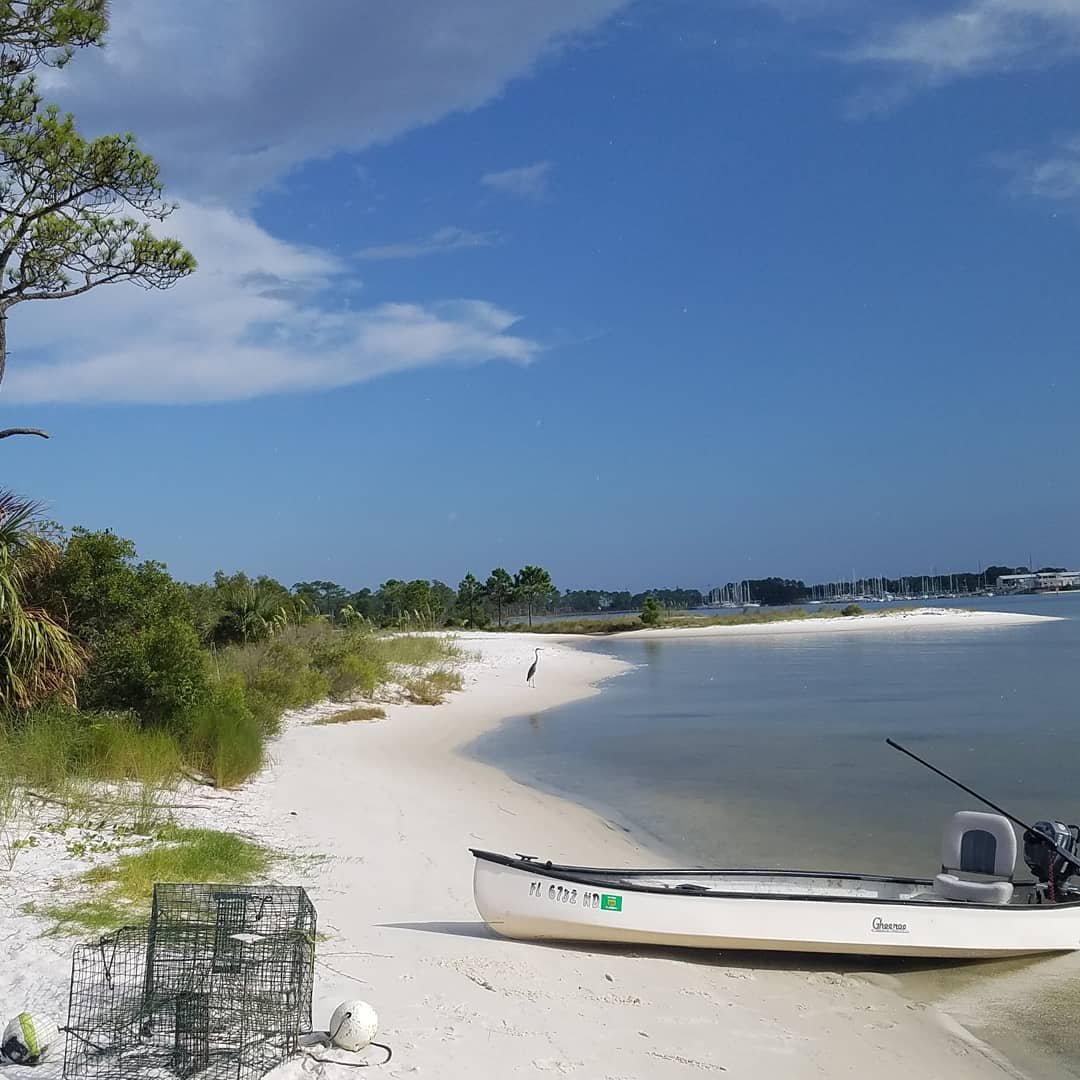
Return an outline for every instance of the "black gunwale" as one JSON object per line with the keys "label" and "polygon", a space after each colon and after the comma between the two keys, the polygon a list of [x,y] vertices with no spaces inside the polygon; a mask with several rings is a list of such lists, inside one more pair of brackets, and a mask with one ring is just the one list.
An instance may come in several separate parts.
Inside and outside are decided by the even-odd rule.
{"label": "black gunwale", "polygon": [[[828,896],[794,893],[761,894],[705,888],[684,891],[632,881],[636,877],[690,877],[716,874],[739,875],[767,875],[812,878],[830,877],[849,880],[932,886],[932,879],[811,870],[790,870],[773,868],[665,869],[636,869],[592,868],[557,864],[528,857],[511,856],[470,848],[470,852],[476,859],[580,885],[604,886],[623,891],[695,898],[724,898],[765,901],[845,903],[880,906],[884,905],[923,908],[927,907],[1003,911],[1034,911],[1046,913],[1080,907],[1080,899],[1049,904],[986,904],[964,901]],[[1033,880],[1016,883],[1021,886],[1035,885]]]}

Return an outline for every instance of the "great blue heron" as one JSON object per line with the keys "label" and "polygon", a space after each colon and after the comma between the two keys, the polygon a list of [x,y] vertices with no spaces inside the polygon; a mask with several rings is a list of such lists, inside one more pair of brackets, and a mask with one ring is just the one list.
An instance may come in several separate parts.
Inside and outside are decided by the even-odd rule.
{"label": "great blue heron", "polygon": [[533,662],[530,666],[527,673],[527,685],[531,686],[535,686],[534,679],[537,670],[539,659],[539,655],[542,651],[541,647],[534,650],[535,654],[535,658]]}

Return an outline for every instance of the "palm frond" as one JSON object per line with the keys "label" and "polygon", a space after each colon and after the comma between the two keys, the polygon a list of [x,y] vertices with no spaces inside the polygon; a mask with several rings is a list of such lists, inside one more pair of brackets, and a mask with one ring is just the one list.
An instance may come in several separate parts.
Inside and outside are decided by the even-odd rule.
{"label": "palm frond", "polygon": [[76,680],[85,669],[87,655],[70,633],[42,609],[25,605],[25,588],[31,580],[55,562],[59,554],[57,547],[36,530],[40,505],[10,492],[0,491],[0,711],[24,710],[48,697],[57,696],[74,704]]}

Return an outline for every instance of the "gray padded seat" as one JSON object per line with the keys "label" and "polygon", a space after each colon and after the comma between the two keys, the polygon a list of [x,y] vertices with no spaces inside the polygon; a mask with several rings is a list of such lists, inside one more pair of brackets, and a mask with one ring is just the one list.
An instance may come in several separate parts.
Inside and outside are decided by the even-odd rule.
{"label": "gray padded seat", "polygon": [[1013,892],[1012,878],[1017,854],[1016,835],[1010,822],[1001,815],[982,812],[963,811],[955,814],[945,826],[942,851],[942,872],[935,877],[934,892],[946,899],[986,904],[1007,904]]}

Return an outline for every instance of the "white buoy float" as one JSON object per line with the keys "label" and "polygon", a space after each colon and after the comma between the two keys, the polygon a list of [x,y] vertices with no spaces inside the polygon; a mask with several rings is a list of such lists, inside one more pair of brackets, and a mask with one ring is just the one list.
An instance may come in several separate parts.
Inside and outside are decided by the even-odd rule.
{"label": "white buoy float", "polygon": [[0,1057],[19,1065],[37,1065],[47,1056],[51,1048],[59,1044],[60,1038],[59,1027],[52,1018],[38,1014],[23,1012],[11,1020],[4,1030],[0,1050]]}
{"label": "white buoy float", "polygon": [[332,1016],[328,1034],[333,1045],[348,1052],[358,1052],[372,1043],[378,1031],[378,1017],[373,1007],[365,1001],[357,999],[344,1002],[337,1007]]}

